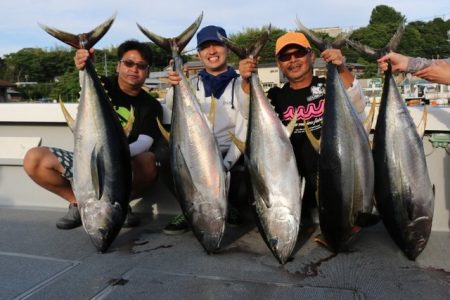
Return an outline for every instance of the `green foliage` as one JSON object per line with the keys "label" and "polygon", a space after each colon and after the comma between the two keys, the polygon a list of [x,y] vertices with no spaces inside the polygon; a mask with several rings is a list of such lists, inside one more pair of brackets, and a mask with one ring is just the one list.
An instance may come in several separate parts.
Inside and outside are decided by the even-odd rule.
{"label": "green foliage", "polygon": [[16,86],[16,90],[20,92],[23,96],[23,99],[26,101],[34,99],[37,99],[48,98],[53,88],[54,84],[52,83],[37,83],[39,84],[25,86],[17,87]]}
{"label": "green foliage", "polygon": [[60,99],[66,103],[71,102],[77,102],[79,98],[80,87],[79,80],[79,72],[76,70],[66,72],[66,73],[59,77],[57,82],[51,92],[50,97],[54,99]]}
{"label": "green foliage", "polygon": [[[450,29],[450,21],[444,21],[440,18],[437,18],[429,22],[418,21],[407,24],[399,46],[395,51],[406,55],[415,57],[418,56],[428,58],[442,58],[450,56],[450,46],[447,33]],[[392,8],[384,5],[376,6],[372,13],[371,18],[368,26],[354,31],[350,38],[374,49],[383,49],[387,44],[396,31],[400,23],[404,20],[403,16]],[[365,58],[359,60],[360,55],[353,50],[346,49],[344,52],[349,62],[354,62],[355,59],[361,61],[366,67],[364,78],[371,77],[377,75],[377,67],[376,63],[373,59],[365,61]]]}
{"label": "green foliage", "polygon": [[399,24],[404,18],[404,16],[402,15],[393,8],[389,6],[384,5],[380,5],[375,7],[372,11],[369,23],[369,25],[382,24]]}

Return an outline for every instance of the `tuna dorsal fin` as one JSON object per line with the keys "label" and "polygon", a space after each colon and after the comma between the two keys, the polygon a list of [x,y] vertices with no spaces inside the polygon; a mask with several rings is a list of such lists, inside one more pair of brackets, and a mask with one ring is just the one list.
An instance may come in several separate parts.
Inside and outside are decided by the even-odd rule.
{"label": "tuna dorsal fin", "polygon": [[242,141],[236,137],[234,133],[230,132],[228,132],[229,135],[233,143],[234,143],[241,153],[245,153],[245,151],[246,145],[244,141]]}
{"label": "tuna dorsal fin", "polygon": [[60,106],[63,114],[65,118],[68,125],[68,126],[72,132],[73,133],[75,129],[75,121],[66,108],[60,96],[59,100]]}
{"label": "tuna dorsal fin", "polygon": [[313,147],[316,151],[318,153],[320,153],[320,139],[315,138],[308,126],[306,119],[303,120],[304,124],[305,132],[306,134],[308,139]]}
{"label": "tuna dorsal fin", "polygon": [[103,156],[98,154],[103,151],[103,147],[98,145],[95,145],[94,149],[92,150],[90,168],[92,181],[96,199],[101,199],[103,193],[104,171],[104,164],[101,158]]}
{"label": "tuna dorsal fin", "polygon": [[423,138],[425,131],[427,123],[428,110],[428,106],[425,105],[423,111],[422,117],[420,122],[417,127],[417,131],[419,135],[420,138]]}
{"label": "tuna dorsal fin", "polygon": [[133,127],[134,121],[135,121],[134,110],[133,106],[131,106],[130,113],[126,124],[124,128],[124,132],[126,136],[127,138],[131,132],[131,131]]}
{"label": "tuna dorsal fin", "polygon": [[232,51],[241,59],[249,57],[255,58],[259,56],[259,54],[266,44],[269,38],[271,29],[270,23],[267,28],[268,29],[263,29],[261,34],[258,38],[256,42],[248,49],[240,46],[229,39],[219,34],[219,38],[226,44],[228,48]]}
{"label": "tuna dorsal fin", "polygon": [[38,25],[48,33],[53,36],[57,39],[77,49],[89,49],[93,47],[106,33],[110,28],[116,17],[116,12],[114,15],[91,31],[87,33],[78,34],[74,34],[66,32],[41,24]]}
{"label": "tuna dorsal fin", "polygon": [[185,30],[181,34],[174,38],[165,38],[158,35],[148,30],[139,24],[137,22],[137,25],[141,32],[157,45],[166,50],[170,52],[174,52],[178,54],[182,52],[182,51],[192,38],[195,33],[198,29],[201,23],[203,16],[203,11],[198,18]]}
{"label": "tuna dorsal fin", "polygon": [[159,128],[163,137],[168,141],[169,141],[170,137],[170,133],[164,128],[160,120],[159,119],[158,117],[156,120]]}
{"label": "tuna dorsal fin", "polygon": [[369,135],[372,128],[372,126],[374,118],[375,110],[376,106],[376,102],[375,98],[373,98],[370,109],[368,115],[364,121],[363,124],[365,130],[367,135]]}
{"label": "tuna dorsal fin", "polygon": [[214,127],[216,115],[216,107],[217,101],[214,96],[211,95],[210,110],[209,114],[208,115],[208,119],[210,123],[212,131],[214,130]]}

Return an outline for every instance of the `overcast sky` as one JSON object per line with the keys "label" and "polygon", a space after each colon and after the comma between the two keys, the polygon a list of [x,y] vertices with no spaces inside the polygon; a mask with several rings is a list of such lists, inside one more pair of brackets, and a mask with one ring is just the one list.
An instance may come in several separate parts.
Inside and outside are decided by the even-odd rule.
{"label": "overcast sky", "polygon": [[[177,36],[203,12],[204,16],[201,27],[212,24],[224,27],[229,34],[240,32],[246,28],[259,28],[270,23],[276,27],[284,29],[295,29],[295,20],[297,16],[304,25],[310,28],[338,26],[347,29],[367,26],[373,8],[381,4],[390,6],[406,17],[408,22],[419,20],[427,22],[438,16],[446,20],[450,17],[450,0],[434,0],[430,1],[416,0],[375,1],[369,0],[314,0],[310,1],[292,0],[283,1],[279,0],[238,0],[205,1],[201,0],[124,0],[120,1],[114,0],[10,0],[2,2],[0,25],[0,57],[12,52],[16,52],[25,47],[37,47],[49,49],[63,44],[44,32],[37,24],[40,23],[66,31],[74,33],[88,32],[117,12],[116,19],[110,30],[96,46],[98,48],[116,46],[126,39],[134,38],[144,42],[149,40],[137,29],[136,22],[158,35],[166,37]],[[196,46],[192,41],[188,48]]]}

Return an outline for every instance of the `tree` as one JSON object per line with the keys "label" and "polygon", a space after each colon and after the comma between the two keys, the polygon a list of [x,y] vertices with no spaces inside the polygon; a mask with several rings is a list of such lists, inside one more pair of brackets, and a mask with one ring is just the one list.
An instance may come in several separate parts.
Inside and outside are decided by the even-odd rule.
{"label": "tree", "polygon": [[370,25],[381,24],[398,24],[402,21],[404,20],[404,16],[402,15],[393,8],[389,6],[384,5],[380,5],[375,7],[372,11],[369,23],[369,27]]}

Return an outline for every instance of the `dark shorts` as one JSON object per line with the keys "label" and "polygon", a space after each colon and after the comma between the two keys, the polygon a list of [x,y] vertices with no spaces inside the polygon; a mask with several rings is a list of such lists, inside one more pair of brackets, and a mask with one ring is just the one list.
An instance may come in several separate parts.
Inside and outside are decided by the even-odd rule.
{"label": "dark shorts", "polygon": [[62,176],[67,179],[67,180],[72,181],[73,177],[73,152],[68,151],[63,149],[51,147],[47,147],[57,158],[59,162],[63,165],[64,169]]}
{"label": "dark shorts", "polygon": [[[64,168],[63,177],[72,182],[73,176],[73,152],[69,151],[59,148],[51,147],[47,147],[57,158]],[[149,151],[154,153],[156,158],[157,164],[156,164],[159,168],[164,167],[168,168],[169,160],[168,143],[161,142],[153,144]]]}

